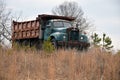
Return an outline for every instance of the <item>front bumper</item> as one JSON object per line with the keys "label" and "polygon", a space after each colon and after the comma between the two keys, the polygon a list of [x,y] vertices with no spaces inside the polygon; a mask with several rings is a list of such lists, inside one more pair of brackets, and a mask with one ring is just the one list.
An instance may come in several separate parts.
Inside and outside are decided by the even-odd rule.
{"label": "front bumper", "polygon": [[79,47],[86,48],[90,47],[90,43],[83,42],[77,41],[66,41],[68,42],[64,41],[58,41],[58,46],[62,46],[71,47],[76,47],[81,48]]}

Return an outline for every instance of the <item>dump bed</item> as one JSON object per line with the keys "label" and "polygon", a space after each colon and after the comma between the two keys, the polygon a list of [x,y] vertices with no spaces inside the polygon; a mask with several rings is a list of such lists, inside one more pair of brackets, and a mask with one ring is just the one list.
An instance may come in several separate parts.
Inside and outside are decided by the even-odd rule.
{"label": "dump bed", "polygon": [[32,21],[18,22],[13,21],[13,27],[12,36],[12,40],[23,39],[34,38],[38,38],[40,35],[40,26],[41,28],[39,20],[32,20]]}

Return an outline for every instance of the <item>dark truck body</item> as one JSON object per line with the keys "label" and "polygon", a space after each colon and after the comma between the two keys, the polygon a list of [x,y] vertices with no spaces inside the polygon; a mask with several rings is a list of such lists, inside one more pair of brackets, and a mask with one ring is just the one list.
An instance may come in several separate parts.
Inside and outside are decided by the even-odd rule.
{"label": "dark truck body", "polygon": [[17,22],[13,21],[13,23],[12,38],[13,44],[14,42],[19,44],[22,45],[36,46],[37,48],[41,48],[44,40],[46,40],[50,37],[52,42],[55,43],[56,46],[62,46],[71,47],[75,47],[83,49],[84,48],[88,48],[90,45],[88,41],[88,40],[87,36],[81,33],[80,32],[78,28],[75,28],[73,27],[71,22],[75,20],[75,18],[69,17],[60,16],[52,15],[48,15],[42,14],[44,15],[38,15],[38,18],[37,16],[36,20],[27,21],[21,22]]}

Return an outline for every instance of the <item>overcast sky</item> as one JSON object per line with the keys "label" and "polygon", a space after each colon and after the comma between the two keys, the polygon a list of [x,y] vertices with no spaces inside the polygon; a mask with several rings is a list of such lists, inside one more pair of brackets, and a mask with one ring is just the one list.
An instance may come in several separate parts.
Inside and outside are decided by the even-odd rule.
{"label": "overcast sky", "polygon": [[81,5],[83,12],[84,10],[84,16],[88,18],[93,23],[96,28],[96,32],[98,32],[100,34],[105,33],[112,38],[114,46],[116,49],[120,49],[120,0],[6,0],[7,6],[9,8],[15,13],[16,16],[18,12],[19,13],[22,12],[22,18],[25,19],[34,19],[36,18],[38,14],[43,14],[43,13],[47,14],[47,13],[51,14],[51,9],[56,6],[60,4],[65,1],[74,1],[78,3],[79,5],[80,7]]}

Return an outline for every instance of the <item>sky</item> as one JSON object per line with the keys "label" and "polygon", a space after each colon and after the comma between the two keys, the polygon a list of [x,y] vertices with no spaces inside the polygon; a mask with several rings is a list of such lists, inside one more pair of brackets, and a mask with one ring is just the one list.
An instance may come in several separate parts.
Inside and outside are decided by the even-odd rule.
{"label": "sky", "polygon": [[90,23],[94,24],[95,28],[95,33],[96,31],[99,35],[103,35],[101,34],[106,33],[108,37],[109,36],[112,39],[114,47],[115,50],[120,49],[120,0],[6,0],[7,8],[11,9],[15,16],[19,16],[19,14],[22,14],[21,17],[22,15],[21,19],[26,20],[34,19],[36,18],[38,14],[51,14],[51,10],[56,6],[57,6],[65,1],[73,1],[77,2],[79,6],[81,6],[82,9],[84,13],[84,18],[85,16],[88,20],[93,21]]}

